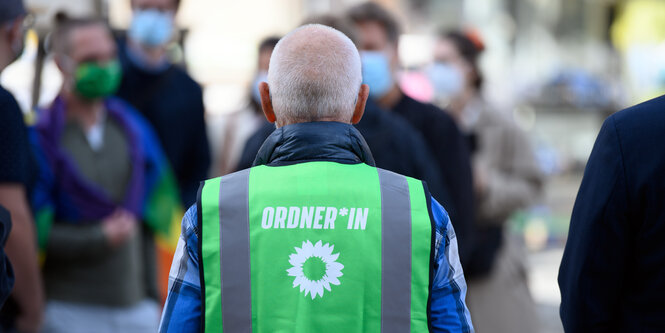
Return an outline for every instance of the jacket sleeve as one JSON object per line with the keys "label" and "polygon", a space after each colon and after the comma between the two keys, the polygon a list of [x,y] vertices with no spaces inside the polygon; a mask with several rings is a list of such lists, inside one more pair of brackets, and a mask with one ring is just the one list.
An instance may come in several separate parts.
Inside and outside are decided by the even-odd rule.
{"label": "jacket sleeve", "polygon": [[[505,123],[497,126],[503,126],[499,131],[499,136],[495,138],[503,151],[503,158],[505,159],[500,167],[487,170],[483,170],[486,176],[486,189],[479,199],[479,217],[483,220],[502,223],[516,210],[527,207],[540,195],[543,181],[543,175],[538,164],[533,150],[526,135],[514,126]],[[482,167],[482,162],[477,164]]]}
{"label": "jacket sleeve", "polygon": [[431,207],[436,229],[434,280],[432,285],[430,313],[433,332],[474,332],[469,311],[465,301],[467,288],[458,254],[456,234],[447,213],[439,203],[432,198]]}
{"label": "jacket sleeve", "polygon": [[565,332],[588,332],[615,331],[612,320],[617,316],[622,288],[628,288],[624,284],[630,236],[628,210],[628,195],[623,156],[616,128],[614,117],[609,117],[601,129],[589,159],[573,211],[568,237],[558,277],[562,297],[560,313]]}
{"label": "jacket sleeve", "polygon": [[182,229],[169,275],[168,294],[163,310],[159,331],[160,333],[171,332],[201,332],[202,301],[199,269],[198,246],[199,239],[196,233],[197,219],[197,209],[195,204],[188,210],[183,218]]}

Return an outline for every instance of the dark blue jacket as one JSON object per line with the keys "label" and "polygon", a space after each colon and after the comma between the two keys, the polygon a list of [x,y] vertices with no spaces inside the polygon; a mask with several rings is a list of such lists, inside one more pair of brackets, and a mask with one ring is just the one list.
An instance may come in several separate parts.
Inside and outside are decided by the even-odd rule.
{"label": "dark blue jacket", "polygon": [[559,273],[559,282],[562,299],[560,314],[566,332],[665,332],[665,95],[617,113],[607,119],[601,129],[588,162],[573,212],[568,239]]}

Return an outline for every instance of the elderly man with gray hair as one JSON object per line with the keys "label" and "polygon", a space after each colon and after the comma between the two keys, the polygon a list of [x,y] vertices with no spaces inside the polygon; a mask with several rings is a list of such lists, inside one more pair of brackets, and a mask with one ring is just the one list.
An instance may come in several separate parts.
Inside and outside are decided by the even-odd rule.
{"label": "elderly man with gray hair", "polygon": [[254,167],[201,183],[196,205],[190,208],[183,219],[182,232],[170,274],[169,293],[162,317],[160,332],[474,332],[465,302],[466,286],[458,257],[455,233],[445,210],[430,194],[424,182],[377,168],[364,139],[352,125],[361,119],[370,88],[362,83],[360,57],[354,45],[342,32],[322,25],[305,25],[293,31],[280,40],[271,57],[268,81],[260,84],[262,107],[267,119],[276,124],[277,129],[261,147]]}

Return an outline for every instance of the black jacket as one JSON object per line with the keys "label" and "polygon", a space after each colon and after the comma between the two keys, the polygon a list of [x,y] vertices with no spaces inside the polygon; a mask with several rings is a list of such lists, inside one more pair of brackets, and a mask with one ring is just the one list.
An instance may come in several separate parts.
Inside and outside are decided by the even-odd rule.
{"label": "black jacket", "polygon": [[123,70],[123,76],[117,95],[137,108],[144,117],[150,122],[159,138],[166,156],[175,174],[180,191],[183,207],[187,207],[194,203],[200,181],[208,178],[208,170],[210,163],[210,152],[204,119],[204,107],[201,87],[182,69],[172,65],[162,73],[149,73],[136,66],[127,56],[126,43],[122,40],[118,42],[119,49],[118,54]]}
{"label": "black jacket", "polygon": [[560,312],[565,332],[665,332],[665,96],[638,105],[617,113],[608,118],[601,129],[588,162],[574,208],[567,242],[559,273],[559,282],[562,299]]}
{"label": "black jacket", "polygon": [[431,104],[421,103],[405,95],[391,111],[401,116],[414,128],[421,133],[433,157],[432,164],[437,166],[437,170],[448,195],[437,197],[449,213],[453,225],[458,237],[460,259],[465,270],[469,263],[470,255],[474,245],[474,198],[469,148],[466,140],[459,130],[455,122],[446,112]]}

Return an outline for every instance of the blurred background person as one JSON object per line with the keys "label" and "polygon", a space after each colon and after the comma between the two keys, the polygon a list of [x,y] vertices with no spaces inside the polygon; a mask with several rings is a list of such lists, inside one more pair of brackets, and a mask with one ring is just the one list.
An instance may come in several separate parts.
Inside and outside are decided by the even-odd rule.
{"label": "blurred background person", "polygon": [[257,69],[249,88],[247,105],[243,109],[234,112],[224,117],[220,117],[218,122],[208,120],[214,156],[212,170],[213,176],[220,176],[236,171],[248,140],[261,126],[272,126],[266,120],[261,109],[258,86],[260,82],[266,82],[270,58],[273,50],[280,38],[273,36],[265,38],[261,41],[258,48]]}
{"label": "blurred background person", "polygon": [[[377,167],[426,181],[430,191],[436,195],[444,196],[446,194],[444,185],[439,176],[436,164],[421,135],[399,116],[384,111],[373,100],[368,100],[365,109],[364,115],[358,124],[354,125],[360,132],[370,148]],[[248,139],[237,170],[248,168],[254,165],[257,153],[266,139],[275,129],[275,125],[265,121],[263,125]],[[350,38],[355,44],[357,40],[355,30],[352,23],[343,17],[332,15],[321,15],[306,19],[302,24],[320,24],[331,27],[340,31]]]}
{"label": "blurred background person", "polygon": [[[210,153],[204,118],[204,107],[201,87],[181,68],[172,64],[167,54],[167,47],[176,35],[176,28],[174,18],[181,0],[131,0],[132,18],[126,37],[120,40],[118,54],[122,66],[123,74],[117,96],[126,100],[140,111],[154,127],[177,179],[183,206],[187,207],[194,203],[200,180],[207,178],[210,161]],[[180,135],[173,135],[176,127]]]}
{"label": "blurred background person", "polygon": [[[441,34],[434,48],[435,70],[429,73],[434,79],[436,92],[448,94],[444,98],[450,101],[446,110],[451,114],[467,137],[471,146],[474,187],[477,208],[475,225],[476,241],[471,259],[465,269],[469,286],[467,300],[477,332],[513,332],[537,332],[539,328],[535,306],[528,289],[525,264],[526,257],[520,242],[506,232],[506,221],[516,210],[529,207],[539,196],[543,185],[543,176],[527,137],[518,128],[484,100],[481,93],[483,78],[477,63],[484,48],[481,41],[459,31],[448,31]],[[442,75],[438,79],[450,80],[445,84],[455,89],[436,89],[437,74]]]}
{"label": "blurred background person", "polygon": [[34,137],[35,154],[40,166],[38,181],[33,198],[33,205],[45,253],[43,271],[47,297],[44,329],[48,332],[153,332],[157,330],[159,311],[157,283],[155,272],[155,250],[152,236],[169,228],[171,213],[179,203],[176,186],[156,137],[146,120],[122,100],[110,97],[116,90],[120,81],[121,69],[117,59],[116,47],[109,28],[103,21],[92,19],[71,19],[61,14],[57,18],[52,44],[56,62],[64,78],[61,92],[48,109],[41,110]]}
{"label": "blurred background person", "polygon": [[473,198],[470,159],[467,145],[453,119],[434,105],[419,102],[404,94],[397,83],[396,72],[399,66],[398,43],[400,28],[395,18],[386,10],[376,3],[369,2],[349,8],[347,15],[356,24],[363,68],[363,83],[370,85],[370,98],[382,107],[402,117],[414,128],[420,132],[434,158],[430,163],[436,164],[446,192],[439,196],[442,204],[449,213],[458,237],[459,251],[463,267],[465,267],[473,242],[472,236],[473,212]]}
{"label": "blurred background person", "polygon": [[[11,214],[13,227],[5,246],[5,250],[13,264],[16,280],[12,297],[2,311],[0,317],[0,332],[15,329],[25,332],[37,332],[41,326],[43,306],[43,289],[38,266],[36,239],[33,219],[28,202],[28,193],[33,179],[30,166],[30,153],[27,130],[23,120],[23,114],[12,94],[0,85],[0,204],[7,208]],[[24,20],[27,13],[21,0],[2,0],[0,4],[0,72],[22,54],[25,30]],[[7,216],[2,223],[9,223]],[[9,292],[0,288],[0,293]],[[2,284],[3,289],[8,285]]]}

